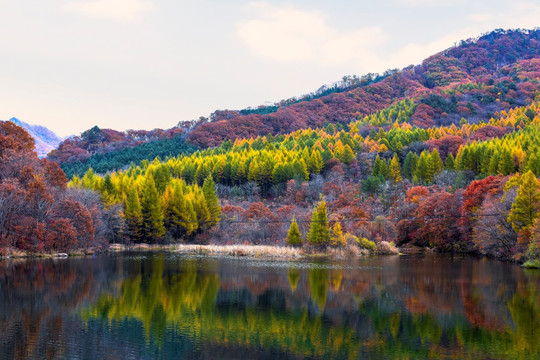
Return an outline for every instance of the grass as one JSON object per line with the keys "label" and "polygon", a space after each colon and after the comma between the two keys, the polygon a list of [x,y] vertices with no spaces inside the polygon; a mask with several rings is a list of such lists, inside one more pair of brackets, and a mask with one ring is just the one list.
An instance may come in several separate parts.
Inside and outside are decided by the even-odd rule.
{"label": "grass", "polygon": [[300,250],[292,247],[271,246],[257,245],[186,245],[180,244],[175,246],[175,252],[186,253],[191,253],[205,255],[222,255],[240,257],[253,257],[258,258],[262,257],[267,258],[284,258],[288,259],[293,258],[298,258],[303,255]]}
{"label": "grass", "polygon": [[168,251],[178,253],[182,253],[202,255],[215,255],[241,257],[278,259],[291,259],[303,257],[316,258],[335,258],[342,259],[361,256],[368,256],[372,254],[387,255],[392,255],[399,253],[396,247],[391,243],[382,242],[382,247],[375,252],[361,248],[355,244],[349,244],[343,248],[336,248],[328,247],[325,249],[320,249],[307,245],[301,248],[282,246],[252,245],[207,245],[185,244],[156,245],[140,244],[136,244],[128,246],[121,244],[111,244],[108,250],[113,252],[129,250],[142,251]]}
{"label": "grass", "polygon": [[[119,244],[110,244],[108,251],[115,252],[119,252],[128,250],[133,251],[166,251],[178,253],[186,253],[202,255],[218,255],[240,257],[279,259],[293,259],[302,257],[319,258],[336,258],[341,259],[362,256],[368,256],[374,253],[381,255],[389,255],[398,253],[397,248],[391,243],[382,242],[378,247],[377,251],[375,252],[363,248],[357,244],[349,244],[342,248],[336,248],[328,247],[324,250],[307,245],[301,248],[282,246],[250,245],[211,245],[177,244],[162,245],[136,244],[129,245]],[[0,258],[45,257],[61,257],[65,254],[31,254],[24,252],[11,249],[0,254]],[[95,254],[96,250],[92,249],[85,250],[87,251],[79,250],[69,252],[68,256],[82,256]]]}

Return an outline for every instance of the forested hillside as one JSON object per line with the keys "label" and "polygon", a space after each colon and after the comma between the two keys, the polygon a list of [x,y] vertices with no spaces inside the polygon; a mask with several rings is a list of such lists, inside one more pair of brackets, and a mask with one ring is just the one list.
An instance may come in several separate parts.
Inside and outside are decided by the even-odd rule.
{"label": "forested hillside", "polygon": [[[197,124],[189,131],[188,142],[200,146],[199,150],[183,141],[179,129],[153,134],[157,141],[137,146],[135,133],[122,134],[94,128],[72,141],[63,143],[58,152],[50,155],[71,174],[87,173],[72,177],[69,188],[100,194],[104,209],[120,209],[123,221],[113,234],[122,241],[156,243],[176,241],[225,244],[236,243],[302,246],[307,249],[334,249],[346,254],[392,251],[392,243],[410,251],[429,247],[437,251],[479,253],[508,260],[536,262],[539,256],[540,166],[540,31],[530,31],[497,31],[462,43],[425,60],[422,64],[376,77],[353,80],[345,86],[327,89],[297,101],[289,100],[276,107],[216,112],[210,122]],[[144,147],[164,143],[162,153]],[[81,154],[80,162],[74,162],[77,153]],[[107,152],[116,146],[124,150]]]}
{"label": "forested hillside", "polygon": [[538,84],[529,80],[537,78],[540,64],[537,58],[540,53],[540,30],[526,31],[508,31],[498,30],[475,39],[463,41],[458,45],[426,59],[421,65],[409,67],[400,71],[390,71],[384,76],[368,76],[365,80],[345,78],[342,87],[336,87],[335,92],[322,96],[308,96],[302,101],[287,100],[270,107],[262,107],[255,111],[217,111],[210,118],[210,122],[200,125],[188,135],[191,142],[202,147],[217,146],[225,139],[247,138],[272,134],[284,134],[301,129],[321,127],[328,123],[348,124],[352,120],[359,119],[389,106],[397,100],[409,97],[427,105],[418,110],[417,118],[428,126],[441,122],[448,125],[452,122],[458,124],[462,116],[473,122],[489,119],[495,112],[526,104],[538,88]]}
{"label": "forested hillside", "polygon": [[57,149],[52,150],[48,155],[49,159],[59,164],[69,178],[75,175],[83,175],[90,167],[101,173],[127,167],[132,163],[138,163],[142,160],[158,157],[165,158],[169,156],[176,156],[186,153],[191,153],[198,148],[186,143],[181,129],[173,128],[166,130],[156,129],[151,131],[139,130],[131,130],[124,132],[108,129],[101,129],[96,126],[75,137],[69,138],[60,143]]}

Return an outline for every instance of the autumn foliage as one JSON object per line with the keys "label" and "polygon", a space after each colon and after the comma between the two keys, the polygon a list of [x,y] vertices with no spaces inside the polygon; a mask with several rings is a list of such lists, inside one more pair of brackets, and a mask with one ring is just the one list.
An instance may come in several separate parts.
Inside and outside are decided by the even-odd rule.
{"label": "autumn foliage", "polygon": [[66,190],[67,181],[63,172],[58,165],[45,159],[39,159],[34,151],[34,140],[21,128],[10,122],[0,122],[0,250],[5,253],[15,249],[35,253],[57,251],[67,251],[79,248],[94,247],[105,239],[96,239],[97,228],[103,225],[101,221],[102,210],[96,202],[92,208],[87,206],[92,203],[78,193]]}

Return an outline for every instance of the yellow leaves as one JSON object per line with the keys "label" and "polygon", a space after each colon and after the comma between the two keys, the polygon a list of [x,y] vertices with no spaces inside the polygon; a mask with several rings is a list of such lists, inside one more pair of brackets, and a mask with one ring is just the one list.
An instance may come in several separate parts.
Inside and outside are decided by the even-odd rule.
{"label": "yellow leaves", "polygon": [[521,167],[525,159],[526,155],[525,151],[520,147],[514,147],[511,152],[512,158],[516,167]]}
{"label": "yellow leaves", "polygon": [[412,129],[412,125],[408,123],[402,123],[401,126],[402,129],[408,131]]}

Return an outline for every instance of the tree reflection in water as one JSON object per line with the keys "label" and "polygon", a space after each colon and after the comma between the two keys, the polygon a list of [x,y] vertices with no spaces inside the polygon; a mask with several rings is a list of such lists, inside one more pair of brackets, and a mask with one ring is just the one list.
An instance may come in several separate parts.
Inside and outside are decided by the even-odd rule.
{"label": "tree reflection in water", "polygon": [[348,358],[368,357],[383,358],[497,358],[530,359],[540,357],[540,277],[537,271],[527,272],[512,264],[456,257],[407,257],[375,259],[344,263],[281,263],[171,256],[162,254],[149,254],[142,256],[103,257],[62,261],[0,262],[1,346],[0,358],[51,357],[70,357],[78,351],[99,357],[100,353],[127,357],[134,353],[143,358],[166,357],[179,354],[189,357],[241,356],[248,358],[281,357]]}

